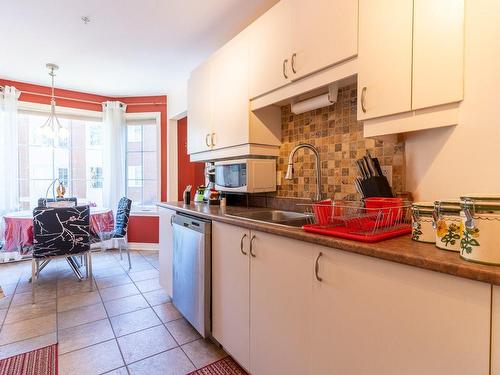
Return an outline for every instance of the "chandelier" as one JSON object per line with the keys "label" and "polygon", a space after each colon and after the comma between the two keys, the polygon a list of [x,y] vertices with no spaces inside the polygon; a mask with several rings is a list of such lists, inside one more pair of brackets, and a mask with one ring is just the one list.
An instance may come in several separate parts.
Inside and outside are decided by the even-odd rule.
{"label": "chandelier", "polygon": [[59,69],[58,65],[51,63],[47,63],[46,66],[49,71],[48,73],[51,78],[51,90],[50,111],[49,116],[45,122],[41,127],[42,132],[51,138],[55,138],[60,136],[65,137],[67,134],[67,129],[62,126],[57,117],[55,109],[56,105],[55,97],[54,78],[57,74],[55,72]]}

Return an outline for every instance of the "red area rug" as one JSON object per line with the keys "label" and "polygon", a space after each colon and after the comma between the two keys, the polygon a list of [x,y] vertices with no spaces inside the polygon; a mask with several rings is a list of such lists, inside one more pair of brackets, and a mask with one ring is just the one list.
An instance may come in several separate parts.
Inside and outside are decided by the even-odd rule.
{"label": "red area rug", "polygon": [[49,346],[11,357],[1,360],[0,361],[0,375],[57,375],[57,343]]}
{"label": "red area rug", "polygon": [[247,373],[229,356],[218,361],[208,365],[187,375],[247,375]]}

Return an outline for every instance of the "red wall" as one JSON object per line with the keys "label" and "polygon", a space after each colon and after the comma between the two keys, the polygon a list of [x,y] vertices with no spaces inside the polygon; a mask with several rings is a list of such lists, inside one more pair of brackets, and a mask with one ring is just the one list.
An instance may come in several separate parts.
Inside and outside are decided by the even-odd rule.
{"label": "red wall", "polygon": [[190,158],[187,152],[187,125],[188,119],[185,117],[177,121],[178,147],[178,197],[179,201],[183,200],[183,192],[187,185],[192,185],[192,200],[194,197],[194,193],[197,186],[204,184],[204,163],[195,163],[190,161]]}
{"label": "red wall", "polygon": [[[167,200],[167,149],[168,145],[167,132],[167,95],[154,96],[132,97],[112,97],[55,88],[55,96],[61,96],[69,99],[63,99],[55,98],[58,106],[89,110],[98,111],[102,111],[102,104],[82,102],[82,100],[100,103],[111,100],[117,100],[127,104],[126,113],[141,112],[161,112],[161,148],[160,152],[161,166],[161,175],[160,194],[162,202]],[[150,243],[159,243],[158,228],[158,217],[142,216],[137,216],[130,219],[129,236],[129,242]],[[18,90],[31,92],[29,93],[22,93],[19,99],[21,101],[31,102],[43,104],[50,104],[50,98],[46,96],[41,96],[36,94],[43,94],[50,95],[51,89],[50,87],[9,80],[0,79],[0,85],[6,85],[15,86]],[[153,105],[133,105],[133,103],[162,103]]]}

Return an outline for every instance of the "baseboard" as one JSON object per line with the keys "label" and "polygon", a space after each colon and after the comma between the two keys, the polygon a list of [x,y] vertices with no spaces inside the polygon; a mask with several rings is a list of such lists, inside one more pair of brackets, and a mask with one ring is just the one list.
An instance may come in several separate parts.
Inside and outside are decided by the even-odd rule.
{"label": "baseboard", "polygon": [[141,250],[158,251],[159,249],[159,244],[157,243],[145,243],[129,242],[128,245],[129,249],[134,250]]}

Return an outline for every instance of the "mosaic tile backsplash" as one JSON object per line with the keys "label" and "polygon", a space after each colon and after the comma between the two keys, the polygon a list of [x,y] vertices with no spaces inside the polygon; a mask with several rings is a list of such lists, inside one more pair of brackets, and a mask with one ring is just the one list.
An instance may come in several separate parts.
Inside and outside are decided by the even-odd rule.
{"label": "mosaic tile backsplash", "polygon": [[382,166],[392,166],[392,188],[394,193],[403,192],[405,185],[405,148],[404,143],[390,143],[363,137],[363,124],[356,120],[357,89],[355,84],[339,89],[338,101],[333,105],[298,115],[293,114],[289,105],[282,107],[282,142],[278,164],[278,170],[282,172],[281,186],[278,186],[276,196],[286,198],[314,198],[316,190],[315,156],[308,150],[302,149],[297,152],[294,159],[294,180],[290,181],[284,179],[287,167],[289,153],[298,143],[309,143],[315,146],[320,153],[322,178],[322,185],[324,198],[344,199],[359,199],[354,184],[355,177],[360,177],[354,161],[364,156],[368,150],[372,156],[378,158]]}

